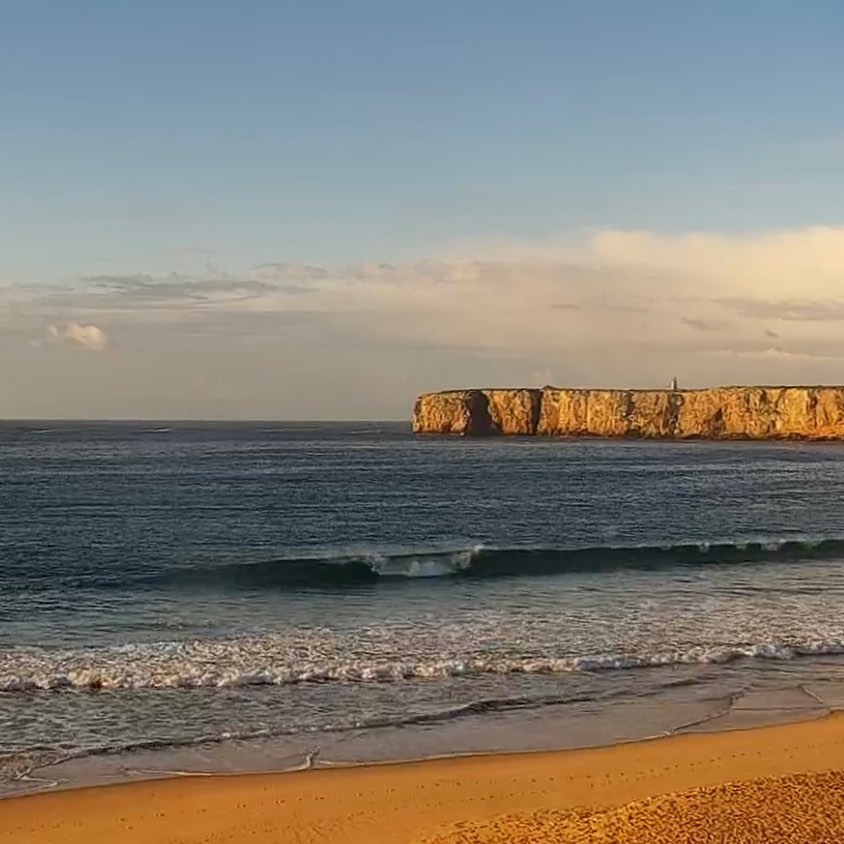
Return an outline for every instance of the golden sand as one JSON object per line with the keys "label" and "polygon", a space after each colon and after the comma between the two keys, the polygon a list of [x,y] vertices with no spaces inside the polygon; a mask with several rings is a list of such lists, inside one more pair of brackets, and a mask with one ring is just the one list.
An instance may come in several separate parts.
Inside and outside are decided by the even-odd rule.
{"label": "golden sand", "polygon": [[666,844],[693,842],[797,844],[844,844],[844,773],[844,729],[844,716],[836,715],[816,721],[739,732],[681,736],[590,750],[471,757],[281,774],[182,778],[50,793],[0,801],[0,844],[225,844],[317,844],[406,844],[424,841],[439,844],[507,844],[660,842]]}
{"label": "golden sand", "polygon": [[536,844],[541,841],[562,844],[616,844],[621,841],[642,844],[829,844],[844,841],[844,773],[835,771],[818,774],[798,774],[780,778],[767,778],[662,796],[632,803],[615,810],[566,812],[552,811],[503,815],[491,821],[456,825],[451,829],[424,839],[424,844]]}

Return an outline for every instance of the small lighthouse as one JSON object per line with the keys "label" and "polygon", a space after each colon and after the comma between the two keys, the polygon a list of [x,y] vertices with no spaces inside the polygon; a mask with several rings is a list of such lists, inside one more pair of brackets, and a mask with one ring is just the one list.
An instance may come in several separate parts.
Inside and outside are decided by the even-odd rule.
{"label": "small lighthouse", "polygon": [[679,388],[678,386],[678,382],[676,376],[672,378],[670,386],[670,390],[673,392],[677,392]]}

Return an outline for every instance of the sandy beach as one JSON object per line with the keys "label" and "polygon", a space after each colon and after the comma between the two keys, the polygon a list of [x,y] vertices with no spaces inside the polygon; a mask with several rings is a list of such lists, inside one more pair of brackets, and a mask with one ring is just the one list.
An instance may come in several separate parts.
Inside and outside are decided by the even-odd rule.
{"label": "sandy beach", "polygon": [[97,842],[190,844],[202,842],[309,842],[467,844],[501,842],[819,842],[844,841],[844,772],[844,714],[835,714],[819,720],[736,732],[684,735],[596,749],[469,757],[275,774],[227,776],[194,776],[34,795],[0,801],[0,843]]}

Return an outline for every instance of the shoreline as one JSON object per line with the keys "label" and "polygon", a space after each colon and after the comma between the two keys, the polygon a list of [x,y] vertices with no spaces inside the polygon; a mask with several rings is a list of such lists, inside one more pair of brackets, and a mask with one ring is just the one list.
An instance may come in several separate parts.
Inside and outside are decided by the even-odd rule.
{"label": "shoreline", "polygon": [[827,679],[792,676],[789,683],[737,690],[730,683],[714,688],[707,682],[676,682],[660,688],[658,696],[626,694],[595,707],[593,698],[525,709],[504,710],[490,717],[488,713],[419,724],[391,724],[375,727],[225,738],[88,751],[55,757],[52,753],[20,751],[0,760],[9,773],[0,779],[0,802],[24,796],[160,780],[173,776],[239,776],[292,773],[304,770],[343,769],[479,757],[504,757],[531,753],[585,751],[655,741],[675,736],[733,732],[812,721],[844,709],[844,680],[827,675]]}
{"label": "shoreline", "polygon": [[[689,733],[584,749],[473,754],[406,762],[385,762],[274,773],[194,774],[9,797],[0,802],[0,843],[24,840],[37,844],[107,840],[119,842],[251,841],[266,842],[281,840],[400,844],[439,835],[446,842],[453,824],[484,825],[497,816],[514,814],[529,824],[543,813],[564,813],[574,809],[605,809],[666,794],[770,777],[844,769],[844,712],[781,725],[703,733]],[[480,837],[465,841],[500,840]]]}

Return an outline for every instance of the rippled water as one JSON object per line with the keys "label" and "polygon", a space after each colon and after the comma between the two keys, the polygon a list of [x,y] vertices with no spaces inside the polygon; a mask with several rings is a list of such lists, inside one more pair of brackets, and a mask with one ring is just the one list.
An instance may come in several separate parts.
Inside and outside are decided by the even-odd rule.
{"label": "rippled water", "polygon": [[415,438],[397,424],[189,425],[2,423],[0,427],[0,749],[9,772],[25,770],[32,759],[146,747],[224,744],[242,738],[355,732],[390,756],[384,729],[449,736],[447,751],[471,728],[475,736],[492,723],[524,724],[528,713],[591,718],[649,699],[664,710],[698,704],[715,712],[760,690],[805,689],[844,676],[844,528],[840,520],[844,488],[844,447],[832,444],[685,443]]}

